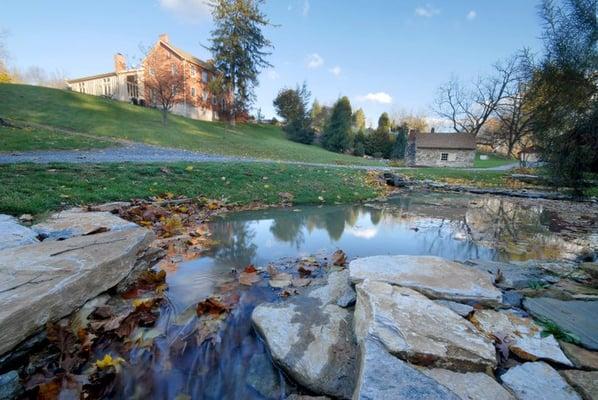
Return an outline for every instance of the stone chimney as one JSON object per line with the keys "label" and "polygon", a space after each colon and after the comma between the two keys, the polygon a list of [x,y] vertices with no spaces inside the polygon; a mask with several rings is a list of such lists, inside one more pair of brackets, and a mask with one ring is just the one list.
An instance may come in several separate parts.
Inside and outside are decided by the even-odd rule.
{"label": "stone chimney", "polygon": [[169,38],[168,34],[164,33],[160,35],[159,38],[160,41],[168,44],[169,42]]}
{"label": "stone chimney", "polygon": [[435,129],[436,128],[432,127],[430,133],[433,133],[431,134],[435,133]]}
{"label": "stone chimney", "polygon": [[116,53],[114,57],[115,68],[115,72],[120,73],[120,72],[124,72],[127,68],[126,63],[126,59],[124,55],[120,53]]}

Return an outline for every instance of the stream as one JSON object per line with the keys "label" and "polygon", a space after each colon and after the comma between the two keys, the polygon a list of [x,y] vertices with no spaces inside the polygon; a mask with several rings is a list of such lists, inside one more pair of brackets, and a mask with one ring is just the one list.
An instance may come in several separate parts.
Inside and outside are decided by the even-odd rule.
{"label": "stream", "polygon": [[[345,251],[349,260],[358,257],[387,254],[434,255],[453,260],[481,259],[507,261],[511,260],[573,258],[579,250],[578,245],[563,239],[558,233],[560,227],[555,222],[556,216],[539,205],[517,202],[504,198],[442,193],[403,194],[386,202],[362,205],[329,205],[231,213],[213,219],[209,224],[209,230],[217,244],[203,256],[194,260],[182,262],[167,274],[168,291],[157,324],[150,328],[139,328],[134,335],[134,346],[117,388],[118,398],[191,399],[283,399],[291,393],[303,393],[272,364],[265,347],[252,328],[250,318],[253,308],[259,303],[279,299],[279,291],[272,289],[264,282],[249,286],[231,286],[235,273],[250,264],[265,268],[268,264],[283,265],[299,258],[316,256],[323,259],[338,249]],[[208,296],[233,291],[238,301],[215,338],[199,344],[202,330],[210,328],[198,323],[196,304]]]}

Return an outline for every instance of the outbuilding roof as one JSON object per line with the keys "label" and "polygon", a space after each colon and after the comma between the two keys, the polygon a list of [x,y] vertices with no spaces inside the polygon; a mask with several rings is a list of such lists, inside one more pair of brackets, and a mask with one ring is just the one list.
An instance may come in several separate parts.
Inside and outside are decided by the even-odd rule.
{"label": "outbuilding roof", "polygon": [[472,150],[476,150],[476,136],[468,133],[456,133],[418,132],[414,134],[415,140],[416,148],[453,149]]}

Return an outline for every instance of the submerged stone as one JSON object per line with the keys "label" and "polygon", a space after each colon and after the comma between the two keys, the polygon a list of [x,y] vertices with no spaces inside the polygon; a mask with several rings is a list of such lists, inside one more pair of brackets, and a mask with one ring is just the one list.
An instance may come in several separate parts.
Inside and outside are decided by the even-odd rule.
{"label": "submerged stone", "polygon": [[381,341],[389,352],[403,359],[419,365],[465,371],[482,371],[496,366],[495,348],[491,342],[480,334],[472,324],[446,307],[437,304],[414,290],[390,285],[386,283],[367,280],[357,285],[357,300],[355,312],[355,335],[359,343],[369,337],[374,337]]}
{"label": "submerged stone", "polygon": [[577,336],[580,340],[582,346],[594,351],[598,350],[598,317],[598,301],[583,301],[579,300],[569,301],[564,301],[551,298],[542,297],[540,298],[525,298],[523,304],[525,309],[536,318],[543,318],[552,321],[561,328]]}
{"label": "submerged stone", "polygon": [[433,299],[441,299],[462,302],[477,302],[490,305],[497,305],[501,303],[502,293],[493,285],[490,275],[451,261],[436,256],[400,256],[376,256],[357,259],[352,261],[349,266],[351,281],[357,283],[367,280],[380,281],[413,289]]}
{"label": "submerged stone", "polygon": [[385,349],[384,345],[374,338],[368,337],[360,343],[360,367],[353,399],[358,400],[453,400],[459,399],[451,390],[416,369],[408,363],[392,355]]}
{"label": "submerged stone", "polygon": [[352,316],[349,311],[334,304],[323,305],[318,299],[306,297],[298,297],[286,302],[261,304],[255,308],[252,314],[252,320],[256,328],[265,341],[275,362],[297,382],[315,393],[341,398],[350,398],[354,388],[356,348],[352,333]]}
{"label": "submerged stone", "polygon": [[145,229],[139,227],[124,231],[100,233],[95,235],[77,237],[61,241],[46,241],[36,244],[7,249],[0,251],[0,355],[8,351],[48,322],[54,321],[69,314],[88,300],[115,286],[127,277],[153,238],[153,233]]}
{"label": "submerged stone", "polygon": [[513,392],[519,400],[543,400],[547,399],[556,400],[581,400],[581,398],[559,373],[547,364],[543,362],[528,362],[509,369],[506,373],[501,376],[502,383]]}
{"label": "submerged stone", "polygon": [[541,336],[542,328],[535,324],[533,320],[529,318],[523,318],[508,312],[500,312],[489,310],[478,310],[472,315],[471,322],[489,338],[507,336],[509,350],[525,360],[535,361],[539,359],[553,361],[568,366],[574,366],[562,351],[554,336],[550,335],[543,337]]}

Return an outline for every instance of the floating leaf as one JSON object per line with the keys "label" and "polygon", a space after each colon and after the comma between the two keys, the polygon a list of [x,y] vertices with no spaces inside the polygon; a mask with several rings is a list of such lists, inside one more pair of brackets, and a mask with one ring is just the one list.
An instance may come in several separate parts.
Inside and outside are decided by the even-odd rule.
{"label": "floating leaf", "polygon": [[96,360],[95,365],[100,369],[104,369],[110,367],[116,367],[124,362],[124,359],[123,359],[119,357],[113,358],[110,354],[106,354],[103,359],[99,360]]}

